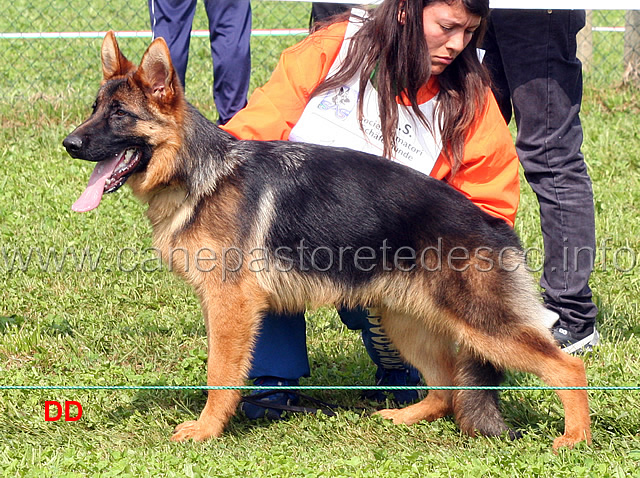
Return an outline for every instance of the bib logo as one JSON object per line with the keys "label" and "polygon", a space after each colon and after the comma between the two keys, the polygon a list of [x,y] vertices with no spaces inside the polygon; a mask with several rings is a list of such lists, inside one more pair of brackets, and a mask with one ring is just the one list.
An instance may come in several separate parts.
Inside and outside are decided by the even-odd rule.
{"label": "bib logo", "polygon": [[336,90],[331,91],[324,96],[318,106],[319,109],[326,111],[333,109],[335,109],[335,116],[340,119],[344,119],[348,117],[356,104],[350,99],[349,94],[350,88],[346,86],[343,86]]}
{"label": "bib logo", "polygon": [[[82,416],[83,412],[82,405],[76,401],[64,401],[64,411],[65,421],[78,421]],[[61,403],[57,401],[45,401],[45,421],[58,421],[62,417],[63,411],[63,407]],[[76,409],[76,414],[72,417],[70,407],[73,405]],[[55,415],[52,417],[52,406],[56,409]]]}

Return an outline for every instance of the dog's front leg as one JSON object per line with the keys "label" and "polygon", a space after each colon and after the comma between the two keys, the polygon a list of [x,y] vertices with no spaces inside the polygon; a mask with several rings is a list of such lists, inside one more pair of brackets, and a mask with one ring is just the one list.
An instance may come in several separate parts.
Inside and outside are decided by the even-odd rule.
{"label": "dog's front leg", "polygon": [[[207,329],[208,344],[207,386],[229,386],[233,387],[243,385],[250,367],[251,353],[262,314],[262,305],[264,301],[260,294],[241,284],[210,287],[199,295]],[[173,441],[184,441],[190,439],[201,441],[214,437],[219,437],[235,411],[240,399],[240,391],[231,389],[213,389],[208,391],[207,402],[198,420],[189,421],[177,426],[171,439]]]}

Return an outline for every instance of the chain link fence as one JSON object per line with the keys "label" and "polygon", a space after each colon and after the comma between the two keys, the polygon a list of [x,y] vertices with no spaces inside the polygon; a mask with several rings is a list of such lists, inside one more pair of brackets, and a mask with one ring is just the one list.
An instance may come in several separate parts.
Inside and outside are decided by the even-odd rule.
{"label": "chain link fence", "polygon": [[[85,100],[93,97],[101,77],[99,50],[104,32],[111,29],[120,32],[119,41],[126,55],[136,63],[150,42],[150,22],[146,1],[106,0],[53,0],[46,2],[31,0],[12,0],[5,3],[0,21],[0,102],[47,100],[78,98]],[[626,82],[640,84],[640,11],[588,11],[588,25],[581,33],[579,55],[583,61],[586,83],[600,87],[611,87]],[[263,0],[253,0],[252,73],[250,90],[266,81],[274,67],[282,50],[303,38],[309,23],[310,3]],[[194,31],[186,80],[188,99],[202,107],[212,106],[212,67],[207,32],[207,19],[203,5],[199,1],[193,27]]]}
{"label": "chain link fence", "polygon": [[640,10],[624,11],[610,11],[599,10],[595,11],[587,11],[587,22],[585,27],[578,35],[578,55],[583,63],[586,81],[597,85],[610,86],[625,83],[640,85]]}
{"label": "chain link fence", "polygon": [[[61,99],[74,98],[93,99],[101,77],[100,48],[105,31],[112,30],[118,32],[118,40],[125,55],[137,64],[151,40],[150,19],[146,0],[127,1],[123,0],[53,0],[46,2],[31,0],[12,0],[5,3],[0,21],[0,102],[27,101],[39,99]],[[252,55],[252,74],[250,91],[267,81],[278,60],[281,51],[305,37],[309,24],[310,2],[263,1],[253,0],[252,5],[253,16]],[[198,2],[193,25],[193,33],[186,79],[187,95],[191,101],[203,107],[212,106],[212,67],[206,13],[202,2]]]}

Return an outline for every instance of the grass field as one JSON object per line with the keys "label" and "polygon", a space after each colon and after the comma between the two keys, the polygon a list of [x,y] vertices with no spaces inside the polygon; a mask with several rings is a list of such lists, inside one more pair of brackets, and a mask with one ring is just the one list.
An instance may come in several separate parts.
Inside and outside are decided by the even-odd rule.
{"label": "grass field", "polygon": [[[462,436],[451,418],[412,426],[396,426],[370,415],[376,405],[360,399],[358,390],[311,391],[314,396],[344,406],[336,417],[296,415],[278,423],[252,422],[238,414],[222,438],[205,443],[172,444],[167,441],[175,424],[196,417],[206,401],[202,392],[130,390],[30,391],[0,391],[0,407],[4,412],[0,427],[0,473],[4,476],[114,476],[477,477],[609,477],[640,476],[640,391],[590,391],[594,445],[551,453],[551,442],[564,428],[560,404],[552,391],[503,391],[503,410],[509,424],[526,432],[520,441]],[[91,167],[66,156],[60,141],[88,114],[92,100],[83,94],[71,95],[0,103],[0,298],[0,385],[204,385],[206,348],[204,325],[194,293],[160,264],[151,253],[150,229],[141,206],[126,188],[105,198],[99,209],[87,214],[74,214],[69,207],[85,187]],[[583,107],[584,147],[594,185],[599,250],[591,283],[600,311],[598,319],[603,344],[585,358],[590,386],[640,386],[640,378],[640,144],[640,91],[628,88],[587,88]],[[312,375],[303,385],[372,385],[374,370],[356,333],[346,330],[330,308],[309,312],[308,329]],[[522,202],[516,228],[526,247],[541,247],[536,199],[523,181]],[[44,422],[44,401],[78,400],[85,411],[79,422]],[[509,374],[506,385],[533,386],[542,384],[527,374]],[[216,117],[210,102],[201,100],[206,116]],[[47,89],[65,90],[67,83],[47,83]],[[258,72],[251,82],[254,86],[266,79]],[[95,91],[99,74],[86,83]],[[74,58],[69,56],[65,67],[73,71]],[[534,269],[541,258],[532,256]]]}

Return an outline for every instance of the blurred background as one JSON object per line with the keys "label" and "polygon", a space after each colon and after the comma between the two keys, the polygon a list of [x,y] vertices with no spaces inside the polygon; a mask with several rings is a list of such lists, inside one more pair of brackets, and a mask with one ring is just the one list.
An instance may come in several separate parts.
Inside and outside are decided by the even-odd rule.
{"label": "blurred background", "polygon": [[[137,64],[151,38],[147,1],[105,0],[53,0],[46,2],[31,0],[13,0],[6,3],[0,18],[0,103],[31,103],[37,100],[54,101],[74,99],[86,101],[94,97],[101,75],[99,50],[105,30],[118,31],[120,45],[127,56]],[[579,37],[579,56],[583,62],[586,86],[607,89],[630,83],[640,84],[640,11],[588,10],[587,23]],[[253,0],[252,73],[250,92],[267,80],[277,61],[281,51],[305,37],[309,22],[310,2]],[[212,68],[207,28],[207,19],[202,2],[198,2],[186,81],[188,99],[203,109],[214,108],[212,98]]]}

